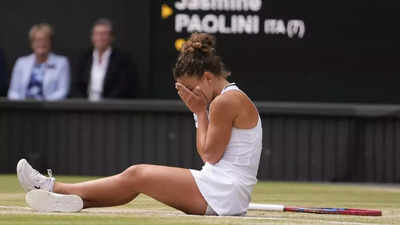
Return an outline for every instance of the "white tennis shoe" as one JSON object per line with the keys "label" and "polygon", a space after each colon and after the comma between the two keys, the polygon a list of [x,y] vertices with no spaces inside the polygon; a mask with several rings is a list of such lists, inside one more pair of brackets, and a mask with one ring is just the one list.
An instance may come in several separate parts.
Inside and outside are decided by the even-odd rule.
{"label": "white tennis shoe", "polygon": [[52,176],[52,171],[48,169],[49,177],[44,176],[37,171],[38,170],[33,169],[26,159],[22,159],[18,162],[17,167],[17,174],[20,184],[25,191],[26,192],[28,192],[32,190],[38,189],[48,191],[52,193],[55,180]]}
{"label": "white tennis shoe", "polygon": [[81,198],[77,195],[66,195],[54,193],[42,190],[32,190],[26,194],[26,198],[25,199],[28,205],[35,210],[41,212],[62,212],[67,213],[78,212],[82,210],[83,206],[83,202]]}

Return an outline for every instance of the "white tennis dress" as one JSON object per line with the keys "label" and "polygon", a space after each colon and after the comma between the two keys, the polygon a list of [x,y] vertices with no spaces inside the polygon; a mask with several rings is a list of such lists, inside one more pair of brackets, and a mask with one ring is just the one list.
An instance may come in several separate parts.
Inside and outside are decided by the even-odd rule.
{"label": "white tennis dress", "polygon": [[[246,214],[251,198],[251,194],[253,187],[257,181],[257,175],[262,147],[262,128],[260,116],[257,124],[254,128],[248,129],[244,129],[232,128],[231,137],[223,156],[216,164],[205,163],[201,170],[190,170],[201,193],[207,202],[209,207],[219,215],[242,215]],[[235,84],[230,84],[222,90],[221,94],[230,91],[241,91]]]}

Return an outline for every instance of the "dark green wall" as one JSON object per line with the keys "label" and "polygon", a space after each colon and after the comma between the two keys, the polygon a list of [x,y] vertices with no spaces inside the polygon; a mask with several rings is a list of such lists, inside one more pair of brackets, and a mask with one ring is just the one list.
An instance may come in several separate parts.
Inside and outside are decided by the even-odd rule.
{"label": "dark green wall", "polygon": [[[117,173],[133,164],[148,163],[199,169],[202,163],[195,149],[195,130],[192,115],[180,101],[148,101],[144,100],[126,101],[108,101],[100,103],[88,103],[84,101],[51,102],[47,103],[35,102],[8,102],[0,100],[0,173],[14,173],[17,160],[26,156],[42,173],[47,168],[52,168],[56,174],[91,175],[109,175]],[[393,183],[400,182],[400,113],[400,106],[387,106],[334,104],[257,103],[261,115],[263,130],[263,147],[258,177],[264,180],[355,182],[382,182]]]}

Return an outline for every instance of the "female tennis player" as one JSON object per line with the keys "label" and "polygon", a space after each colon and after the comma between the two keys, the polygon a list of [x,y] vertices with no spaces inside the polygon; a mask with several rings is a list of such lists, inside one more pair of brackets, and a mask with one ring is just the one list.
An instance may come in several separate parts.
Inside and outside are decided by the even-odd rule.
{"label": "female tennis player", "polygon": [[31,167],[24,158],[19,161],[17,167],[18,178],[22,187],[27,191],[26,201],[32,208],[40,211],[77,212],[83,208],[115,206],[125,204],[131,201],[141,193],[149,196],[165,204],[189,214],[206,215],[245,215],[250,201],[253,186],[258,182],[256,178],[262,146],[262,130],[260,118],[257,109],[250,99],[233,83],[228,83],[227,78],[230,74],[225,68],[221,59],[216,52],[216,41],[214,37],[208,34],[200,33],[194,33],[183,46],[174,69],[175,86],[181,99],[195,116],[197,131],[197,151],[204,163],[202,170],[194,170],[154,165],[133,165],[121,173],[113,176],[81,183],[71,184],[56,182],[52,176],[46,177]]}

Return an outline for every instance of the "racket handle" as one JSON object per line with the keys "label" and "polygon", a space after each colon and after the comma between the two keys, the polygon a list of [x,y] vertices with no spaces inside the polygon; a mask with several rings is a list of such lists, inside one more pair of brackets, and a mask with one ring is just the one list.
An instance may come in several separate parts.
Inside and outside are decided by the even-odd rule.
{"label": "racket handle", "polygon": [[248,209],[249,210],[254,210],[271,211],[276,211],[283,212],[284,210],[284,206],[282,205],[265,204],[251,203],[250,203]]}

